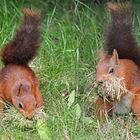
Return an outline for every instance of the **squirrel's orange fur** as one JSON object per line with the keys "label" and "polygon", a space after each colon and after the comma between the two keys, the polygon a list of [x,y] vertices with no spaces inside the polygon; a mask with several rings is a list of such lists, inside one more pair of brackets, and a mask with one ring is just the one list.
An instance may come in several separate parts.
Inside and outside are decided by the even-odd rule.
{"label": "squirrel's orange fur", "polygon": [[34,115],[36,107],[42,107],[43,105],[43,101],[42,96],[40,92],[38,79],[36,78],[35,74],[32,69],[28,66],[28,62],[37,54],[38,49],[40,46],[40,17],[40,13],[29,9],[24,9],[24,18],[23,23],[17,32],[15,38],[3,48],[2,53],[2,60],[4,64],[4,66],[0,72],[0,98],[1,102],[0,103],[0,110],[2,113],[3,109],[3,101],[8,102],[14,105],[24,116],[28,118],[32,118]]}
{"label": "squirrel's orange fur", "polygon": [[[112,100],[108,101],[104,100],[100,97],[97,99],[96,104],[96,109],[97,117],[100,119],[104,119],[106,118],[106,114],[112,110],[114,112],[118,114],[126,114],[130,112],[131,111],[135,114],[136,118],[140,121],[140,51],[137,45],[133,35],[132,28],[132,24],[131,13],[130,9],[128,5],[124,5],[110,3],[108,6],[112,19],[107,29],[106,36],[106,44],[105,49],[107,53],[106,55],[101,49],[99,52],[99,61],[96,68],[96,79],[101,85],[103,84],[111,78],[123,78],[123,81],[125,85],[126,91],[125,93],[124,91],[120,93],[120,99],[115,98]],[[103,87],[106,88],[108,87]]]}

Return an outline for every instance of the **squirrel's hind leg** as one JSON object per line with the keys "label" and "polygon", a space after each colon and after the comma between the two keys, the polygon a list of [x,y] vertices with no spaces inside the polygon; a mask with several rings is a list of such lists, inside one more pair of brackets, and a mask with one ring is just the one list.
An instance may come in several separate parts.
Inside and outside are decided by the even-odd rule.
{"label": "squirrel's hind leg", "polygon": [[36,86],[35,89],[36,87],[35,94],[34,93],[36,100],[37,104],[37,108],[43,107],[43,99],[39,88],[39,84],[38,82]]}
{"label": "squirrel's hind leg", "polygon": [[4,108],[4,102],[2,98],[0,96],[0,119],[2,117]]}
{"label": "squirrel's hind leg", "polygon": [[132,103],[132,110],[138,121],[140,122],[140,95],[135,95],[135,96]]}
{"label": "squirrel's hind leg", "polygon": [[95,111],[98,119],[104,121],[106,121],[108,117],[108,113],[111,111],[113,106],[111,102],[106,101],[100,97],[96,100],[95,107]]}

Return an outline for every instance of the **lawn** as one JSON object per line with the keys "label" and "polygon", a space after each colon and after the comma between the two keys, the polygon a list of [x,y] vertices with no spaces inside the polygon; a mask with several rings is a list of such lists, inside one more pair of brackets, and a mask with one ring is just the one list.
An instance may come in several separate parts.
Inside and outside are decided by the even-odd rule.
{"label": "lawn", "polygon": [[[13,121],[8,121],[6,128],[5,126],[5,122],[1,122],[0,134],[1,140],[31,140],[29,139],[37,140],[41,139],[46,140],[69,140],[136,140],[140,139],[140,129],[132,113],[127,116],[114,116],[105,124],[98,122],[94,113],[94,108],[91,104],[97,97],[98,89],[94,87],[95,66],[98,60],[97,53],[99,48],[103,47],[104,43],[104,31],[109,18],[109,14],[107,11],[105,4],[99,5],[88,5],[88,3],[83,3],[79,1],[71,0],[72,1],[66,0],[65,1],[59,0],[54,1],[48,0],[1,0],[0,3],[0,46],[0,51],[6,42],[11,41],[16,31],[20,24],[22,17],[22,11],[23,7],[29,7],[42,10],[42,41],[40,50],[37,57],[29,64],[34,70],[40,82],[40,86],[44,101],[45,107],[44,111],[46,112],[47,116],[44,121],[40,120],[35,122],[30,126],[19,125]],[[135,34],[138,42],[140,37],[140,15],[139,4],[137,2],[135,18],[136,22],[135,26],[136,30]],[[15,121],[20,122],[20,118]],[[0,65],[2,68],[2,62]]]}

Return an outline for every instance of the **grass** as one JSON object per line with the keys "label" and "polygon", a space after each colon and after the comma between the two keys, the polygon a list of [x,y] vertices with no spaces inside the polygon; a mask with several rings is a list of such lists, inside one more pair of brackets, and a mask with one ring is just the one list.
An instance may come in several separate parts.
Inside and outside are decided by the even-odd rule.
{"label": "grass", "polygon": [[[15,33],[16,28],[18,27],[21,21],[22,13],[22,9],[26,6],[41,9],[43,14],[42,25],[42,35],[43,39],[38,57],[33,60],[30,65],[35,71],[41,83],[40,87],[43,95],[45,106],[45,111],[47,114],[47,121],[42,124],[40,120],[34,123],[30,128],[23,125],[15,126],[13,121],[8,121],[9,126],[4,129],[3,124],[1,121],[0,135],[1,139],[24,140],[28,140],[32,139],[36,140],[40,139],[57,140],[66,140],[66,135],[72,140],[133,140],[140,139],[140,128],[136,122],[135,119],[131,113],[127,116],[115,116],[105,124],[98,122],[94,114],[90,116],[89,115],[95,109],[89,110],[89,100],[96,99],[98,91],[93,88],[93,78],[95,74],[95,67],[98,60],[97,53],[99,48],[104,46],[103,35],[106,23],[109,18],[105,5],[100,6],[96,5],[89,6],[78,1],[67,1],[63,3],[61,0],[52,1],[34,0],[34,2],[30,0],[22,0],[18,1],[14,0],[12,1],[4,0],[0,2],[0,18],[1,16],[0,25],[0,47],[2,48],[5,43],[12,39]],[[136,28],[136,37],[139,38],[139,14],[136,18],[137,23]],[[0,65],[2,68],[2,62]],[[65,130],[65,136],[63,135]]]}

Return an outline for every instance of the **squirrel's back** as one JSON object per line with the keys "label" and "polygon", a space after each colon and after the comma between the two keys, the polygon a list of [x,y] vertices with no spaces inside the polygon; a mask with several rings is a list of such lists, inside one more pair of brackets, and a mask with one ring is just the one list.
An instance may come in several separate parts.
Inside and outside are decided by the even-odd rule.
{"label": "squirrel's back", "polygon": [[140,50],[137,46],[137,44],[134,37],[133,33],[132,18],[132,12],[131,12],[129,4],[118,4],[108,3],[108,8],[111,14],[111,21],[108,27],[105,35],[106,39],[106,45],[105,50],[106,50],[108,55],[112,55],[114,49],[116,49],[119,57],[121,59],[129,59],[133,61],[140,67]]}
{"label": "squirrel's back", "polygon": [[38,11],[34,11],[27,8],[23,9],[24,17],[23,23],[17,32],[15,38],[3,48],[2,53],[2,61],[5,65],[10,64],[19,64],[24,65],[28,64],[28,63],[37,53],[38,49],[40,46],[40,27],[40,12]]}

